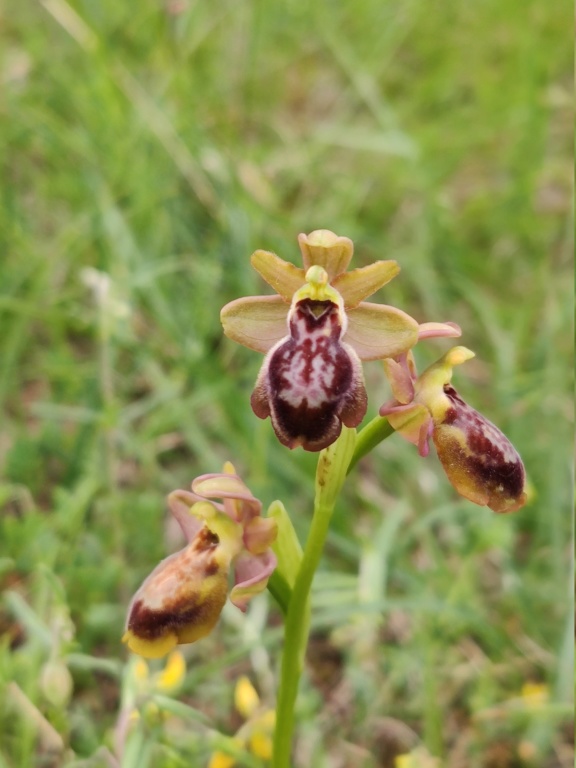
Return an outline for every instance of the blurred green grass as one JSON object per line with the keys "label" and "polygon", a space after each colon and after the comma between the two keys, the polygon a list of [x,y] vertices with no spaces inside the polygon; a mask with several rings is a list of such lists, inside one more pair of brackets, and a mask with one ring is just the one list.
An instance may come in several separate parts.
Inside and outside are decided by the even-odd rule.
{"label": "blurred green grass", "polygon": [[[1,31],[0,390],[3,418],[0,460],[2,610],[0,766],[112,765],[113,731],[134,682],[119,639],[130,595],[152,566],[177,544],[165,534],[164,494],[231,459],[265,503],[282,498],[303,537],[308,523],[314,458],[277,446],[269,424],[254,419],[247,401],[261,359],[221,338],[218,309],[230,299],[264,289],[247,258],[258,246],[297,261],[296,234],[326,227],[355,239],[357,266],[378,258],[397,258],[403,272],[377,299],[400,306],[418,319],[458,321],[478,358],[457,373],[456,384],[465,397],[506,431],[523,455],[535,491],[532,503],[515,516],[497,517],[455,498],[434,459],[425,462],[394,437],[361,464],[340,505],[315,593],[320,656],[337,659],[320,682],[322,664],[313,663],[303,690],[297,766],[393,766],[393,758],[420,741],[449,768],[503,768],[572,766],[569,706],[572,678],[570,625],[572,372],[571,94],[568,4],[510,0],[430,5],[418,0],[335,4],[141,1],[136,5],[45,0],[15,5],[3,14]],[[243,622],[229,610],[212,638],[188,650],[189,669],[180,698],[209,717],[209,728],[147,718],[122,765],[203,765],[216,731],[233,734],[232,687],[240,671],[251,673],[269,704],[280,636],[274,607],[263,600]],[[73,693],[52,699],[44,670],[56,660],[62,680],[72,672]],[[386,397],[378,364],[367,365],[371,415]],[[521,692],[526,681],[547,685],[548,699],[535,707]],[[448,346],[440,341],[417,350],[422,367]]]}

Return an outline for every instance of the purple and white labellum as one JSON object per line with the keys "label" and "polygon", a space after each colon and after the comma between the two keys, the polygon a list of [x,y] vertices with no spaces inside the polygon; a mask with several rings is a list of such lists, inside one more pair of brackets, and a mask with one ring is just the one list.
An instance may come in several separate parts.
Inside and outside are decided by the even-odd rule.
{"label": "purple and white labellum", "polygon": [[251,403],[254,413],[261,418],[271,417],[272,424],[279,441],[291,449],[300,446],[309,451],[320,451],[335,441],[341,432],[342,426],[355,427],[362,421],[368,405],[360,361],[354,349],[341,340],[346,330],[346,317],[341,307],[333,301],[304,298],[293,304],[288,317],[289,335],[276,344],[266,356],[251,398]]}

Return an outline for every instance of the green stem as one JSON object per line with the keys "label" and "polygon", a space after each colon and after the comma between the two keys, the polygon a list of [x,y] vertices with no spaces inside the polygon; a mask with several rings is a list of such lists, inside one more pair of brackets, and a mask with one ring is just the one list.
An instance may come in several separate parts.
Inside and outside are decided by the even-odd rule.
{"label": "green stem", "polygon": [[379,416],[376,416],[358,433],[354,452],[348,468],[348,473],[355,466],[357,462],[374,448],[374,447],[394,433],[395,430],[390,425],[387,419]]}
{"label": "green stem", "polygon": [[332,514],[352,456],[355,442],[355,430],[344,428],[340,438],[320,454],[316,474],[316,490],[313,517],[301,564],[292,591],[285,626],[281,674],[276,713],[276,723],[273,764],[274,768],[290,768],[292,741],[294,726],[294,711],[310,628],[310,591],[314,575],[321,558]]}

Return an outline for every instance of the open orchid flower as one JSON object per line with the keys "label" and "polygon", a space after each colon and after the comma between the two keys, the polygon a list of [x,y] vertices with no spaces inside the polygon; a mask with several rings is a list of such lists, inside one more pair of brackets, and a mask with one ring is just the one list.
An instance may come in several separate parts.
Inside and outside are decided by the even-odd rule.
{"label": "open orchid flower", "polygon": [[497,427],[463,401],[451,384],[452,368],[474,357],[474,353],[464,347],[455,347],[417,377],[411,352],[395,360],[385,360],[384,365],[395,399],[381,407],[380,415],[385,416],[393,427],[411,442],[418,446],[421,456],[428,456],[430,436],[435,444],[439,458],[450,481],[460,495],[481,506],[487,506],[497,513],[510,512],[521,508],[526,503],[525,472],[521,458],[511,443]]}
{"label": "open orchid flower", "polygon": [[[185,548],[163,560],[146,579],[136,593],[130,606],[126,629],[123,640],[133,652],[149,658],[157,658],[165,655],[179,643],[191,643],[207,635],[216,624],[227,597],[229,572],[234,570],[234,585],[230,593],[230,601],[244,612],[250,599],[265,589],[268,579],[276,565],[276,558],[270,548],[277,535],[276,520],[261,517],[262,506],[236,474],[233,465],[226,463],[223,474],[210,474],[197,477],[192,484],[192,492],[178,489],[168,496],[169,507],[189,542]],[[211,499],[222,499],[221,504]]]}
{"label": "open orchid flower", "polygon": [[361,362],[401,355],[413,346],[421,336],[459,335],[459,328],[450,324],[432,323],[421,326],[407,314],[394,307],[363,301],[392,279],[400,271],[396,261],[379,261],[365,267],[347,272],[353,252],[353,242],[328,230],[318,230],[308,235],[301,234],[298,239],[305,268],[298,268],[270,252],[259,250],[252,255],[251,264],[277,292],[276,296],[244,297],[231,302],[222,309],[221,318],[225,334],[238,343],[266,354],[251,400],[253,410],[261,419],[270,416],[278,440],[290,448],[301,446],[308,451],[318,451],[335,442],[343,426],[356,427],[364,417],[367,404]]}

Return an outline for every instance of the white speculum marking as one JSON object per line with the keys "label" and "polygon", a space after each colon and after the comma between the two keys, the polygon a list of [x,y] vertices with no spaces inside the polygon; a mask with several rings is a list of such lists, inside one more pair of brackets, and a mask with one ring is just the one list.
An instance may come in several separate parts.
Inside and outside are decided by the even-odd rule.
{"label": "white speculum marking", "polygon": [[329,341],[330,329],[321,325],[312,331],[307,330],[305,319],[297,318],[293,344],[282,355],[283,368],[282,373],[283,386],[278,393],[278,397],[293,407],[299,407],[305,400],[308,408],[317,408],[334,399],[330,392],[335,376],[335,360],[339,344]]}

